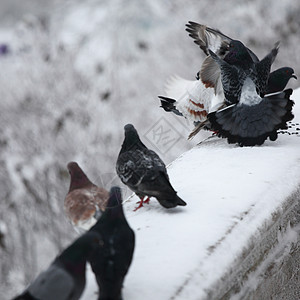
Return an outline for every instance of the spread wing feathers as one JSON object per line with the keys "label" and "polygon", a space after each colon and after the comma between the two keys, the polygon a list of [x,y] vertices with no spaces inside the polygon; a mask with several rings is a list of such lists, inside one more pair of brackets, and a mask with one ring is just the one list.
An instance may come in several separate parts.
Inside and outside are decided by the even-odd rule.
{"label": "spread wing feathers", "polygon": [[267,87],[268,80],[272,63],[273,63],[278,53],[279,49],[279,42],[275,43],[274,48],[270,51],[271,52],[267,55],[260,61],[255,64],[256,70],[255,78],[253,78],[254,81],[258,89],[258,94],[263,97],[266,91]]}
{"label": "spread wing feathers", "polygon": [[218,94],[219,94],[222,89],[221,84],[221,72],[219,66],[211,56],[208,56],[203,62],[200,71],[200,78],[205,87],[208,88],[210,87],[214,88],[216,96]]}
{"label": "spread wing feathers", "polygon": [[[204,25],[203,25],[190,21],[186,25],[186,31],[189,32],[189,36],[193,38],[195,43],[203,50],[206,55],[209,55],[209,50],[215,52],[220,58],[224,58],[227,53],[229,44],[233,39],[227,36],[217,29],[213,29]],[[247,49],[254,63],[259,61],[257,56],[248,48]]]}
{"label": "spread wing feathers", "polygon": [[229,64],[225,61],[219,58],[214,52],[210,51],[210,54],[213,59],[217,62],[221,70],[221,78],[223,89],[224,95],[226,99],[226,103],[230,105],[230,104],[237,103],[239,100],[244,82],[247,76],[245,72],[242,71],[234,66]]}
{"label": "spread wing feathers", "polygon": [[72,299],[71,296],[73,291],[75,287],[75,283],[71,275],[62,268],[55,264],[52,264],[48,269],[40,274],[32,284],[28,287],[27,291],[36,298],[39,299],[49,300],[58,299],[56,300],[63,299]]}
{"label": "spread wing feathers", "polygon": [[227,138],[229,143],[237,143],[241,146],[248,146],[261,145],[268,137],[273,141],[277,139],[277,130],[287,128],[286,122],[293,119],[292,108],[294,102],[288,98],[292,93],[291,88],[281,93],[263,98],[258,104],[251,106],[245,105],[240,103],[229,106],[223,109],[207,115],[213,129],[217,131],[220,137]]}
{"label": "spread wing feathers", "polygon": [[228,45],[232,39],[225,35],[221,32],[219,30],[210,28],[204,25],[203,25],[190,21],[186,25],[186,30],[189,34],[189,36],[193,38],[195,43],[203,50],[206,55],[209,55],[208,49],[222,56],[224,55]]}
{"label": "spread wing feathers", "polygon": [[[166,86],[167,97],[159,97],[161,99],[161,101],[167,101],[167,97],[177,99],[173,102],[173,106],[177,109],[179,113],[190,120],[198,122],[199,120],[201,122],[205,120],[209,111],[210,111],[211,103],[213,97],[214,97],[214,90],[213,89],[207,89],[200,80],[195,80],[195,81],[186,80],[178,76],[177,77],[173,77],[171,80],[169,80]],[[161,103],[163,108],[164,108],[164,103]]]}
{"label": "spread wing feathers", "polygon": [[143,181],[149,181],[153,180],[157,177],[159,172],[167,173],[165,165],[159,157],[154,151],[147,149],[137,149],[134,151],[128,151],[120,155],[118,159],[117,166],[117,171],[123,183],[131,187],[135,188]]}

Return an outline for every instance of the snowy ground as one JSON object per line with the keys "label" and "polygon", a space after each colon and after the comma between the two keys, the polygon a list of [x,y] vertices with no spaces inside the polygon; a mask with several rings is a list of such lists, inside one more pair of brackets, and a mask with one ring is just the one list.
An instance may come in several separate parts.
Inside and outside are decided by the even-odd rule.
{"label": "snowy ground", "polygon": [[[130,122],[136,126],[145,144],[157,151],[167,164],[192,147],[201,137],[189,142],[185,139],[192,126],[173,114],[164,112],[159,106],[158,95],[164,95],[164,84],[169,76],[177,74],[187,79],[193,79],[205,57],[185,31],[185,23],[191,20],[217,28],[234,38],[240,39],[262,59],[277,39],[281,41],[280,51],[273,67],[292,66],[299,77],[300,57],[298,53],[300,40],[299,1],[289,0],[244,1],[237,4],[235,0],[198,1],[194,0],[146,0],[142,3],[138,0],[101,0],[46,0],[2,0],[1,4],[0,21],[0,45],[7,44],[9,51],[6,55],[0,55],[0,111],[0,271],[0,299],[9,299],[34,279],[39,272],[46,268],[56,255],[75,238],[75,232],[66,219],[62,208],[69,181],[66,165],[70,160],[76,160],[94,182],[109,189],[111,185],[111,177],[116,178],[115,163],[123,138],[123,126]],[[223,141],[212,141],[185,155],[207,155],[207,159],[216,154],[210,147],[221,153],[217,158],[224,162],[227,156],[236,151],[246,154],[250,150],[237,149]],[[151,213],[172,216],[164,211],[155,212],[158,208],[154,199],[148,208],[131,216],[133,202],[128,203],[128,216],[134,227]],[[193,203],[184,187],[184,183],[177,182],[174,176],[174,184],[183,198],[187,197],[188,207],[172,217],[184,217],[193,207]],[[157,136],[151,136],[151,131],[162,129],[173,133],[166,144]],[[254,149],[251,153],[281,146],[287,137],[283,136],[279,141]],[[134,260],[124,293],[136,293],[130,282],[136,268]],[[202,177],[208,178],[212,168],[199,173],[199,188],[206,183]],[[198,201],[201,205],[200,214],[205,207],[204,199],[210,194],[202,189]],[[139,243],[149,236],[141,230],[137,232]],[[288,87],[299,87],[299,81],[291,80]],[[179,162],[169,172],[175,174],[180,167]],[[135,255],[138,261],[141,250],[139,246]],[[214,178],[215,187],[223,186]],[[297,140],[293,135],[289,140]],[[151,235],[151,242],[156,241]]]}
{"label": "snowy ground", "polygon": [[[168,171],[173,185],[180,195],[187,203],[186,207],[167,210],[160,206],[156,200],[151,200],[150,204],[133,213],[137,196],[129,198],[125,205],[125,209],[128,220],[136,235],[136,246],[133,262],[125,282],[124,291],[124,299],[144,299],[201,299],[206,296],[206,292],[228,269],[260,227],[271,219],[271,215],[283,204],[287,197],[300,186],[300,134],[298,135],[280,135],[276,142],[267,142],[259,147],[240,147],[227,144],[226,140],[217,138],[210,139],[182,155],[168,167]],[[97,287],[93,281],[93,274],[89,273],[89,284],[82,299],[96,299]],[[294,122],[300,123],[300,88],[291,97],[296,100]]]}

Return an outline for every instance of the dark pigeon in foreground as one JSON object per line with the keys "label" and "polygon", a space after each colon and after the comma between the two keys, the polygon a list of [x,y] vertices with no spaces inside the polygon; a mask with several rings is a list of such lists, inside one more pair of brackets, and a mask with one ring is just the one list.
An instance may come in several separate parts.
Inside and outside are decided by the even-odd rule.
{"label": "dark pigeon in foreground", "polygon": [[146,196],[151,197],[155,197],[164,208],[172,208],[178,205],[185,206],[186,204],[181,198],[177,196],[177,192],[173,188],[170,183],[165,164],[155,152],[149,149],[142,143],[136,130],[133,125],[128,124],[124,127],[125,133],[125,138],[116,163],[116,171],[122,182],[135,192],[140,199],[141,199],[139,207],[143,206],[143,198]]}
{"label": "dark pigeon in foreground", "polygon": [[110,197],[108,201],[106,210],[98,221],[90,230],[90,232],[96,232],[102,235],[103,241],[102,245],[97,248],[92,254],[89,259],[91,266],[96,278],[99,288],[99,300],[122,300],[122,290],[123,282],[131,263],[133,255],[135,243],[135,238],[133,230],[129,227],[124,214],[122,204],[122,195],[119,187],[112,187],[110,193]]}
{"label": "dark pigeon in foreground", "polygon": [[71,178],[69,191],[65,199],[64,206],[65,212],[68,217],[75,228],[79,230],[82,229],[86,231],[97,222],[102,213],[105,209],[109,194],[104,188],[101,188],[92,183],[76,162],[71,162],[67,165]]}
{"label": "dark pigeon in foreground", "polygon": [[14,298],[13,300],[75,300],[79,299],[83,292],[85,286],[86,276],[86,262],[88,257],[98,245],[102,243],[102,239],[99,233],[95,232],[88,232],[76,240],[56,258],[46,271],[42,272],[29,286],[22,294]]}
{"label": "dark pigeon in foreground", "polygon": [[237,143],[241,146],[247,146],[262,145],[267,138],[273,141],[277,139],[278,134],[277,130],[287,128],[287,122],[293,119],[292,109],[294,102],[289,98],[293,91],[289,89],[277,94],[269,96],[265,96],[268,79],[271,66],[278,52],[278,45],[277,43],[268,55],[260,61],[254,63],[245,46],[239,41],[230,41],[230,49],[224,59],[219,58],[215,53],[209,51],[211,56],[218,64],[221,70],[222,83],[227,107],[209,114],[208,118],[213,129],[218,132],[218,136],[227,138],[229,143]]}

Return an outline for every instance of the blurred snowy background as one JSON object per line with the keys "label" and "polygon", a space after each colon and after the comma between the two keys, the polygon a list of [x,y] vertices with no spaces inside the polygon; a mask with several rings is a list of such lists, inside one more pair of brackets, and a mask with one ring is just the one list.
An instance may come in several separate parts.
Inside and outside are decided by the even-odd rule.
{"label": "blurred snowy background", "polygon": [[[43,0],[1,0],[0,21],[0,188],[0,299],[8,299],[21,290],[42,268],[46,267],[58,252],[69,243],[76,234],[63,215],[63,201],[69,185],[69,177],[65,165],[72,160],[77,161],[93,182],[109,188],[115,176],[115,163],[123,138],[123,126],[129,122],[135,125],[146,144],[153,149],[159,142],[151,130],[156,126],[159,130],[168,124],[174,129],[176,141],[158,154],[168,163],[196,143],[186,141],[190,125],[159,108],[158,95],[163,95],[165,80],[174,73],[189,79],[194,79],[204,57],[202,53],[185,31],[185,24],[190,20],[218,28],[228,35],[241,40],[261,58],[269,51],[277,40],[281,40],[281,49],[272,69],[282,66],[292,66],[299,77],[300,63],[299,47],[300,41],[300,2],[292,0],[250,0],[246,1],[222,0],[201,1],[197,0],[174,0],[170,1],[150,0],[89,0],[83,1]],[[298,82],[291,80],[289,87],[297,87]]]}

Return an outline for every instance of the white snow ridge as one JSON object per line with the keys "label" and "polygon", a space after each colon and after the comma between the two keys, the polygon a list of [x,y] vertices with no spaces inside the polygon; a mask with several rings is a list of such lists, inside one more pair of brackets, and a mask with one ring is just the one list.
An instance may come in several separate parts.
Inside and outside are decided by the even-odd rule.
{"label": "white snow ridge", "polygon": [[[289,135],[283,134],[274,142],[267,141],[260,147],[240,147],[228,144],[225,139],[213,138],[204,142],[182,155],[169,166],[168,171],[172,184],[180,197],[187,202],[187,207],[165,210],[155,199],[134,213],[135,202],[139,200],[136,196],[130,198],[124,204],[127,218],[136,235],[136,247],[132,264],[124,284],[124,299],[141,299],[145,300],[162,299],[250,299],[270,299],[270,294],[276,299],[287,299],[288,294],[282,288],[282,284],[293,284],[295,296],[289,299],[298,299],[299,283],[300,189],[300,135]],[[294,112],[295,116],[294,123],[300,123],[300,88],[294,92],[292,97],[295,101]],[[284,268],[281,262],[298,257],[298,271],[289,268],[285,277],[280,273]],[[89,281],[88,287],[82,299],[91,300],[98,287]],[[297,268],[297,258],[293,266]],[[290,271],[290,278],[286,275]],[[290,255],[294,251],[294,256]]]}

